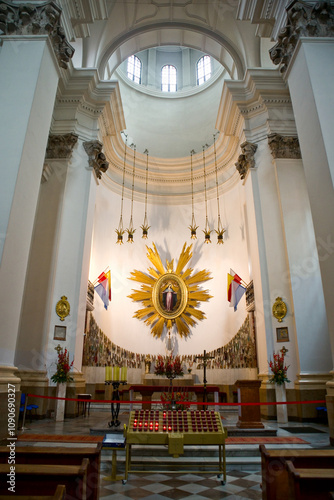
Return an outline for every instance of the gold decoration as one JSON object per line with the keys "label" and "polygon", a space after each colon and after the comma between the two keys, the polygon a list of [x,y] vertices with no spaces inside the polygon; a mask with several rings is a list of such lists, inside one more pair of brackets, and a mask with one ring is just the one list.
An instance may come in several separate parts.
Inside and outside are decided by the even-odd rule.
{"label": "gold decoration", "polygon": [[61,298],[62,299],[58,301],[56,305],[56,312],[58,316],[59,316],[61,321],[64,321],[64,318],[68,316],[70,312],[70,305],[68,301],[66,296],[62,296]]}
{"label": "gold decoration", "polygon": [[273,315],[278,321],[278,322],[282,322],[282,319],[286,316],[287,312],[287,307],[285,303],[283,301],[281,297],[277,297],[275,302],[273,305],[272,309]]}
{"label": "gold decoration", "polygon": [[162,262],[158,251],[153,242],[153,248],[146,247],[148,251],[147,257],[155,268],[148,268],[148,274],[136,270],[132,272],[129,279],[142,283],[141,290],[134,290],[129,297],[134,301],[141,301],[145,307],[135,312],[134,316],[140,320],[144,320],[146,324],[150,326],[153,336],[161,337],[165,325],[169,331],[175,323],[179,336],[186,337],[190,332],[189,327],[194,326],[197,320],[205,319],[205,314],[197,308],[201,301],[208,301],[212,296],[206,291],[199,290],[199,283],[212,279],[206,269],[193,274],[193,268],[184,269],[192,257],[192,245],[188,246],[185,242],[174,272],[174,260],[166,261],[166,268]]}

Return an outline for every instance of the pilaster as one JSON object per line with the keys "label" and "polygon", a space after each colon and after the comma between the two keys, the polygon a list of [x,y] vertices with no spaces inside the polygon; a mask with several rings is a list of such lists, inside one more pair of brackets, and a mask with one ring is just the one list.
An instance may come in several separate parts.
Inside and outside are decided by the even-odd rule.
{"label": "pilaster", "polygon": [[[283,79],[276,70],[250,69],[242,82],[226,82],[223,93],[220,127],[228,134],[239,134],[241,153],[236,164],[245,191],[249,254],[251,258],[251,277],[254,283],[255,308],[254,313],[256,325],[258,365],[261,374],[268,373],[268,359],[283,346],[277,342],[277,327],[287,327],[289,332],[289,363],[292,367],[289,374],[292,381],[298,372],[297,351],[295,344],[295,326],[293,316],[293,303],[291,299],[291,285],[288,279],[283,279],[290,265],[286,255],[286,244],[284,236],[278,186],[276,180],[276,174],[268,138],[274,143],[278,137],[297,136],[289,92]],[[288,304],[288,314],[281,325],[273,316],[272,307],[278,295]],[[294,143],[293,139],[285,138],[286,144]],[[264,390],[273,395],[270,387]],[[268,408],[268,417],[273,412]]]}
{"label": "pilaster", "polygon": [[320,324],[328,328],[328,336],[331,344],[332,367],[334,363],[334,310],[332,306],[332,285],[334,278],[333,251],[334,243],[334,219],[329,214],[334,213],[334,146],[331,132],[334,126],[334,101],[332,87],[334,76],[334,7],[331,2],[309,3],[300,1],[289,4],[287,11],[287,20],[286,25],[279,34],[277,43],[270,51],[271,59],[278,67],[289,87],[294,111],[309,198],[317,248],[325,305],[325,312]]}
{"label": "pilaster", "polygon": [[[26,394],[30,394],[40,396],[48,396],[48,384],[49,382],[46,371],[41,370],[37,371],[29,370],[19,370],[18,374],[21,379],[21,392]],[[38,406],[38,407],[32,416],[37,418],[41,418],[46,416],[48,404],[48,400],[47,399],[29,396],[27,400],[28,404],[34,404]]]}
{"label": "pilaster", "polygon": [[61,71],[66,69],[74,51],[67,41],[60,24],[61,9],[53,3],[15,5],[11,2],[1,1],[1,38],[0,64],[1,68],[0,89],[0,107],[5,118],[0,125],[0,148],[3,156],[6,160],[6,168],[3,172],[0,193],[2,208],[0,216],[0,257],[1,261],[0,278],[2,283],[11,282],[11,293],[3,287],[0,293],[0,311],[3,331],[8,333],[3,336],[0,362],[14,366],[19,330],[20,316],[30,248],[46,146],[58,81]]}
{"label": "pilaster", "polygon": [[[326,385],[330,377],[329,373],[300,373],[295,381],[296,399],[298,401],[317,401],[326,399]],[[317,412],[316,408],[320,406],[325,406],[325,404],[313,403],[311,404],[301,404],[297,405],[297,415],[299,420],[306,421],[315,421],[317,418]]]}

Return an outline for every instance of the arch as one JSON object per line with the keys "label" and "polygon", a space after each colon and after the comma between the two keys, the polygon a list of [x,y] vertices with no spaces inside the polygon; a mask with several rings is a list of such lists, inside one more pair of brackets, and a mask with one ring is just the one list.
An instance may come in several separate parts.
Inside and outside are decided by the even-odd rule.
{"label": "arch", "polygon": [[175,45],[193,48],[201,51],[211,56],[223,65],[229,73],[231,78],[242,79],[245,71],[245,65],[238,51],[232,43],[224,37],[205,28],[184,23],[172,23],[163,22],[158,23],[151,27],[142,27],[131,30],[121,36],[112,42],[105,50],[103,54],[99,59],[97,66],[100,74],[103,79],[107,79],[125,59],[134,53],[147,49],[163,45]]}

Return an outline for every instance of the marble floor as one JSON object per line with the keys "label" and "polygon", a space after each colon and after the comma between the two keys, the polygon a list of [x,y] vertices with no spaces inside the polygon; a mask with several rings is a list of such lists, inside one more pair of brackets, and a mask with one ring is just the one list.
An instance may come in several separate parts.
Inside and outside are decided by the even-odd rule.
{"label": "marble floor", "polygon": [[[118,452],[117,457],[117,481],[111,481],[111,469],[112,451],[103,449],[100,472],[100,498],[106,500],[135,499],[156,500],[171,499],[175,500],[190,499],[222,499],[235,500],[248,499],[261,500],[261,478],[259,449],[258,444],[239,444],[233,445],[227,444],[226,449],[226,457],[227,477],[226,484],[222,484],[221,480],[216,474],[192,472],[167,474],[159,472],[153,473],[149,471],[140,473],[130,473],[126,484],[122,479],[124,472],[124,452]],[[18,434],[54,434],[87,435],[91,434],[92,430],[102,428],[106,426],[110,417],[109,407],[97,408],[92,407],[88,415],[57,422],[51,419],[36,421],[26,421],[24,428]],[[305,441],[304,445],[293,444],[288,447],[317,448],[331,448],[329,441],[329,431],[326,424],[288,422],[289,431],[283,429],[288,425],[280,426],[274,421],[264,422],[266,429],[277,429],[277,436],[299,437]],[[210,459],[214,454],[211,447],[201,447],[201,452],[195,450],[189,453],[187,459],[197,465]],[[223,425],[228,428],[234,426],[238,418],[234,408],[227,408],[221,414]],[[119,413],[122,424],[128,422],[129,412],[125,408]],[[143,463],[148,459],[137,450],[135,458]],[[270,444],[267,448],[286,448],[288,445]],[[290,432],[295,427],[298,433]]]}

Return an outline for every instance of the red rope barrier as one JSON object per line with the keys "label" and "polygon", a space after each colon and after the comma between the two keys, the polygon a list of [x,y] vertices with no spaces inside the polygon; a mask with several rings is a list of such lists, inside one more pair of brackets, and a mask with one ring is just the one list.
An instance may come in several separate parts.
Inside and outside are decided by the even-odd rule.
{"label": "red rope barrier", "polygon": [[[210,406],[254,406],[269,405],[292,404],[322,404],[327,402],[324,400],[313,400],[309,401],[297,401],[275,402],[261,402],[245,403],[239,402],[233,403],[205,402],[201,402],[183,401],[179,404],[201,405]],[[107,400],[85,399],[72,398],[58,397],[39,395],[31,394],[27,394],[28,397],[40,398],[47,399],[60,400],[80,402],[100,403],[129,404],[163,404],[160,400],[145,401],[141,401],[135,400],[136,401],[126,400]],[[168,404],[168,402],[164,402],[164,404]]]}

